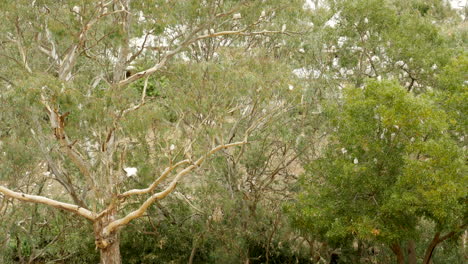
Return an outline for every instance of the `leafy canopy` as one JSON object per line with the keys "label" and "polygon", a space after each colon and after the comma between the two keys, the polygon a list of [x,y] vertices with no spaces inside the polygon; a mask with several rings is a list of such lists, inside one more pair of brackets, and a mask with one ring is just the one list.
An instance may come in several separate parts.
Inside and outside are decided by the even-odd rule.
{"label": "leafy canopy", "polygon": [[300,228],[317,233],[335,242],[354,237],[368,241],[373,240],[389,243],[417,237],[417,224],[423,218],[433,221],[439,229],[455,230],[462,220],[466,207],[465,201],[468,182],[463,151],[447,133],[449,126],[447,114],[426,97],[413,95],[397,84],[389,81],[379,82],[371,81],[363,89],[349,88],[345,90],[343,105],[333,105],[328,108],[329,124],[332,132],[329,138],[329,143],[323,157],[311,163],[302,179],[302,190],[294,207],[296,223]]}

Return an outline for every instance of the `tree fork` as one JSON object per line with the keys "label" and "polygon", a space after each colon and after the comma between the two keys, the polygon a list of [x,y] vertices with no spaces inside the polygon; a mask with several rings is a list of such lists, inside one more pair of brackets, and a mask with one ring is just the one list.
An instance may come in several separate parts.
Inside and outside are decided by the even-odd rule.
{"label": "tree fork", "polygon": [[115,219],[116,211],[115,208],[102,217],[97,219],[93,224],[95,240],[96,248],[98,248],[100,252],[100,264],[121,264],[120,243],[120,237],[119,230],[115,230],[115,231],[106,235],[103,234],[103,230],[109,223]]}

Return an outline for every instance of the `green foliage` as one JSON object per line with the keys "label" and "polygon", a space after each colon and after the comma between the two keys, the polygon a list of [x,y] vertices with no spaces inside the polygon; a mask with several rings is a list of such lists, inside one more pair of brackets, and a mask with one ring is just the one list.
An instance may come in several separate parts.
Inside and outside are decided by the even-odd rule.
{"label": "green foliage", "polygon": [[451,61],[442,71],[438,76],[438,90],[434,91],[433,96],[440,106],[446,111],[449,116],[450,131],[454,139],[462,146],[466,145],[468,139],[466,138],[468,123],[466,117],[468,114],[468,107],[466,103],[468,99],[468,87],[466,82],[468,69],[468,58],[467,54],[462,54]]}
{"label": "green foliage", "polygon": [[[248,139],[248,145],[219,151],[176,187],[178,192],[149,208],[144,217],[133,221],[121,231],[121,251],[125,263],[185,263],[194,251],[193,263],[295,263],[324,262],[336,245],[341,248],[341,262],[356,263],[367,253],[353,250],[350,240],[358,241],[361,247],[381,248],[380,262],[388,262],[392,253],[381,245],[415,239],[421,255],[435,231],[450,232],[466,221],[466,197],[467,57],[464,52],[467,32],[459,16],[443,0],[329,0],[314,9],[303,8],[304,0],[244,0],[130,1],[129,10],[122,10],[126,1],[12,1],[0,0],[2,22],[0,30],[0,184],[21,192],[45,196],[64,202],[75,203],[71,188],[95,212],[105,208],[108,201],[118,202],[118,218],[138,208],[147,196],[129,197],[124,204],[114,196],[132,188],[145,188],[157,178],[166,166],[183,159],[195,160],[216,145]],[[0,263],[31,262],[97,263],[98,259],[90,224],[42,205],[19,204],[0,195]],[[434,256],[434,262],[461,262],[462,254],[455,236],[440,254]],[[46,103],[61,116],[68,139],[65,146],[58,140]],[[88,179],[66,152],[71,150],[86,162],[98,187],[89,186]],[[126,85],[119,85],[118,81],[159,64],[163,65],[156,73]],[[239,29],[240,33],[200,39],[177,49],[187,38]],[[284,202],[292,199],[299,189],[298,199],[285,206],[297,230],[291,228],[283,210]],[[137,167],[137,176],[126,177],[125,167]],[[59,72],[71,65],[70,75],[65,78]],[[148,34],[147,46],[141,49],[141,38]],[[365,81],[369,78],[394,80],[381,82]],[[304,70],[306,76],[294,76],[296,70]],[[146,84],[146,97],[141,96]],[[156,191],[167,186],[165,181]]]}
{"label": "green foliage", "polygon": [[446,113],[424,96],[414,96],[398,85],[392,82],[369,82],[363,89],[349,88],[345,91],[344,104],[330,109],[332,135],[328,138],[330,142],[323,156],[311,164],[302,180],[302,190],[298,197],[298,203],[293,205],[297,227],[317,233],[327,240],[343,243],[345,238],[358,238],[365,241],[381,241],[388,244],[417,237],[417,225],[423,217],[437,224],[437,230],[455,230],[463,223],[466,210],[465,192],[468,185],[464,152],[449,136],[447,132],[449,125]]}
{"label": "green foliage", "polygon": [[[4,263],[22,263],[30,261],[34,263],[47,263],[60,260],[70,263],[89,263],[98,261],[98,255],[93,246],[93,237],[84,235],[83,233],[91,234],[90,227],[81,220],[76,219],[67,214],[48,208],[39,207],[36,205],[30,205],[16,208],[15,212],[8,216],[8,220],[3,222],[0,226],[1,234],[7,234],[6,240],[2,241],[2,248],[0,248],[0,260]],[[23,220],[23,215],[27,215],[30,217]]]}
{"label": "green foliage", "polygon": [[[338,25],[335,29],[329,29],[332,33],[326,43],[328,51],[338,59],[339,66],[335,70],[346,69],[339,74],[360,86],[367,77],[378,78],[391,78],[398,79],[400,83],[410,89],[433,84],[434,80],[435,65],[439,68],[447,63],[447,59],[451,56],[452,51],[449,47],[449,40],[443,36],[443,32],[436,22],[456,17],[444,1],[397,1],[375,0],[363,0],[361,1],[331,1],[332,13],[339,14],[336,18]],[[354,74],[345,74],[347,69],[354,70]]]}

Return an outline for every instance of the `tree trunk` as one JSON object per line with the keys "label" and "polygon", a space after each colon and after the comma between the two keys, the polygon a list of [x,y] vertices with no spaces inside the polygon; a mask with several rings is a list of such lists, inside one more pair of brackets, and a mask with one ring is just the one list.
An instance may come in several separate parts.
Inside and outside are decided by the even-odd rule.
{"label": "tree trunk", "polygon": [[[457,233],[456,231],[452,231],[441,237],[440,235],[440,231],[435,234],[433,239],[430,244],[426,250],[424,258],[422,264],[430,264],[432,263],[431,259],[432,260],[433,253],[437,245],[442,242],[456,235]],[[465,225],[464,225],[459,228],[464,228],[467,226]]]}
{"label": "tree trunk", "polygon": [[194,256],[195,258],[196,248],[197,250],[196,245],[194,245],[191,251],[191,253],[189,259],[188,264],[192,264],[193,262]]}
{"label": "tree trunk", "polygon": [[415,242],[414,240],[410,240],[408,243],[407,247],[408,255],[408,263],[411,264],[416,264],[417,262],[416,247]]}
{"label": "tree trunk", "polygon": [[94,222],[94,227],[95,243],[100,252],[100,264],[121,264],[121,258],[119,246],[120,246],[120,240],[119,231],[114,232],[106,236],[103,235],[103,231],[104,227],[106,227],[108,223],[114,220],[115,211],[113,211]]}
{"label": "tree trunk", "polygon": [[435,248],[440,241],[439,238],[441,233],[437,232],[434,237],[430,244],[426,250],[423,262],[423,264],[429,264],[431,260],[433,253],[435,249]]}
{"label": "tree trunk", "polygon": [[[467,243],[468,239],[468,230],[465,230],[463,236],[462,240],[463,242],[462,241],[463,246],[463,250],[467,249],[466,248]],[[1,212],[1,208],[0,210]]]}
{"label": "tree trunk", "polygon": [[121,264],[121,258],[119,246],[120,246],[120,239],[118,234],[115,234],[115,240],[105,248],[100,248],[100,264]]}
{"label": "tree trunk", "polygon": [[397,259],[397,263],[400,264],[405,264],[405,260],[403,252],[399,244],[395,243],[396,244],[392,244],[391,247],[392,252],[396,255]]}

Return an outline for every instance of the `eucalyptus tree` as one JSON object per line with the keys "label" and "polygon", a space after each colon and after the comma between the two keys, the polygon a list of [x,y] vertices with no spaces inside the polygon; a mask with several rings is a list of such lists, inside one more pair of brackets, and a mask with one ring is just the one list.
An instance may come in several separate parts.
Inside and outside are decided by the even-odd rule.
{"label": "eucalyptus tree", "polygon": [[[142,216],[152,204],[173,192],[182,177],[198,170],[205,160],[220,151],[236,156],[244,152],[251,133],[265,124],[274,114],[262,112],[249,118],[241,117],[257,110],[255,103],[248,109],[239,109],[248,99],[235,94],[223,95],[213,90],[214,95],[198,94],[201,101],[207,95],[213,105],[194,105],[208,111],[207,115],[185,110],[176,104],[184,105],[184,97],[174,93],[171,79],[178,76],[170,70],[198,74],[196,62],[220,56],[222,50],[234,50],[231,64],[224,68],[228,76],[238,57],[260,45],[282,46],[277,36],[290,36],[294,8],[303,4],[299,1],[123,1],[1,1],[3,18],[0,55],[4,60],[4,66],[0,70],[2,84],[1,97],[1,158],[2,201],[11,198],[28,202],[43,204],[73,213],[93,223],[95,244],[100,251],[101,263],[120,263],[119,231],[133,220]],[[37,187],[23,187],[26,178],[37,181],[45,177],[53,178],[65,192],[66,196],[55,190],[46,195],[27,194],[26,191],[37,192]],[[216,104],[216,96],[238,96],[231,99],[229,104]],[[244,127],[241,132],[235,134],[235,124],[243,122]],[[137,206],[131,201],[136,197],[145,196]],[[234,123],[221,117],[234,113]],[[176,174],[166,185],[162,182],[172,174]],[[267,89],[277,87],[282,83],[273,83]],[[191,78],[190,74],[178,74],[185,77]],[[216,130],[223,126],[230,129]],[[190,78],[182,81],[190,84]],[[137,174],[141,180],[134,181]]]}
{"label": "eucalyptus tree", "polygon": [[[259,126],[251,132],[248,148],[241,154],[224,151],[209,164],[210,168],[204,175],[191,178],[174,199],[188,205],[188,209],[184,211],[162,201],[161,206],[170,208],[168,216],[160,215],[163,224],[169,228],[177,226],[179,222],[174,223],[172,215],[185,212],[184,221],[195,228],[185,236],[193,237],[193,244],[186,248],[187,255],[193,255],[194,262],[201,261],[201,253],[215,263],[221,262],[232,263],[250,261],[260,258],[264,261],[269,258],[273,262],[279,250],[276,246],[279,234],[286,230],[280,201],[291,195],[288,187],[295,179],[298,157],[300,153],[295,140],[305,130],[302,120],[306,118],[306,114],[300,114],[300,110],[306,108],[300,101],[302,92],[298,81],[291,73],[292,68],[285,62],[272,56],[262,48],[257,48],[250,51],[248,56],[236,60],[236,66],[230,70],[229,76],[219,78],[233,61],[233,57],[244,51],[219,51],[216,60],[196,64],[200,67],[197,71],[173,70],[185,74],[169,74],[165,76],[176,89],[169,95],[162,95],[171,100],[179,101],[184,100],[184,104],[175,108],[179,116],[183,116],[181,123],[194,124],[198,122],[193,119],[199,119],[206,124],[203,137],[214,135],[215,140],[222,141],[222,137],[232,141],[244,134],[254,120],[261,120]],[[161,240],[165,236],[169,248],[173,237],[160,233]],[[215,109],[223,109],[227,105],[231,105],[227,115]],[[158,229],[147,226],[149,230],[159,233]],[[185,127],[186,133],[190,133],[192,128]],[[178,149],[182,146],[176,144],[174,148]],[[184,81],[191,78],[190,84]],[[187,65],[182,65],[183,69],[187,69]],[[231,100],[238,97],[242,99]]]}
{"label": "eucalyptus tree", "polygon": [[[438,0],[425,1],[373,0],[352,1],[342,0],[329,0],[325,13],[328,14],[328,20],[318,20],[318,26],[322,26],[323,36],[321,40],[322,52],[329,56],[323,56],[323,63],[328,66],[328,70],[313,68],[324,74],[330,74],[330,78],[340,82],[342,87],[347,83],[361,85],[366,78],[384,79],[389,78],[396,79],[409,90],[423,91],[428,87],[434,86],[435,76],[448,61],[454,51],[451,41],[455,35],[451,28],[463,22],[455,10],[451,9],[448,1]],[[309,53],[306,45],[305,52]],[[323,12],[320,8],[317,12]]]}

